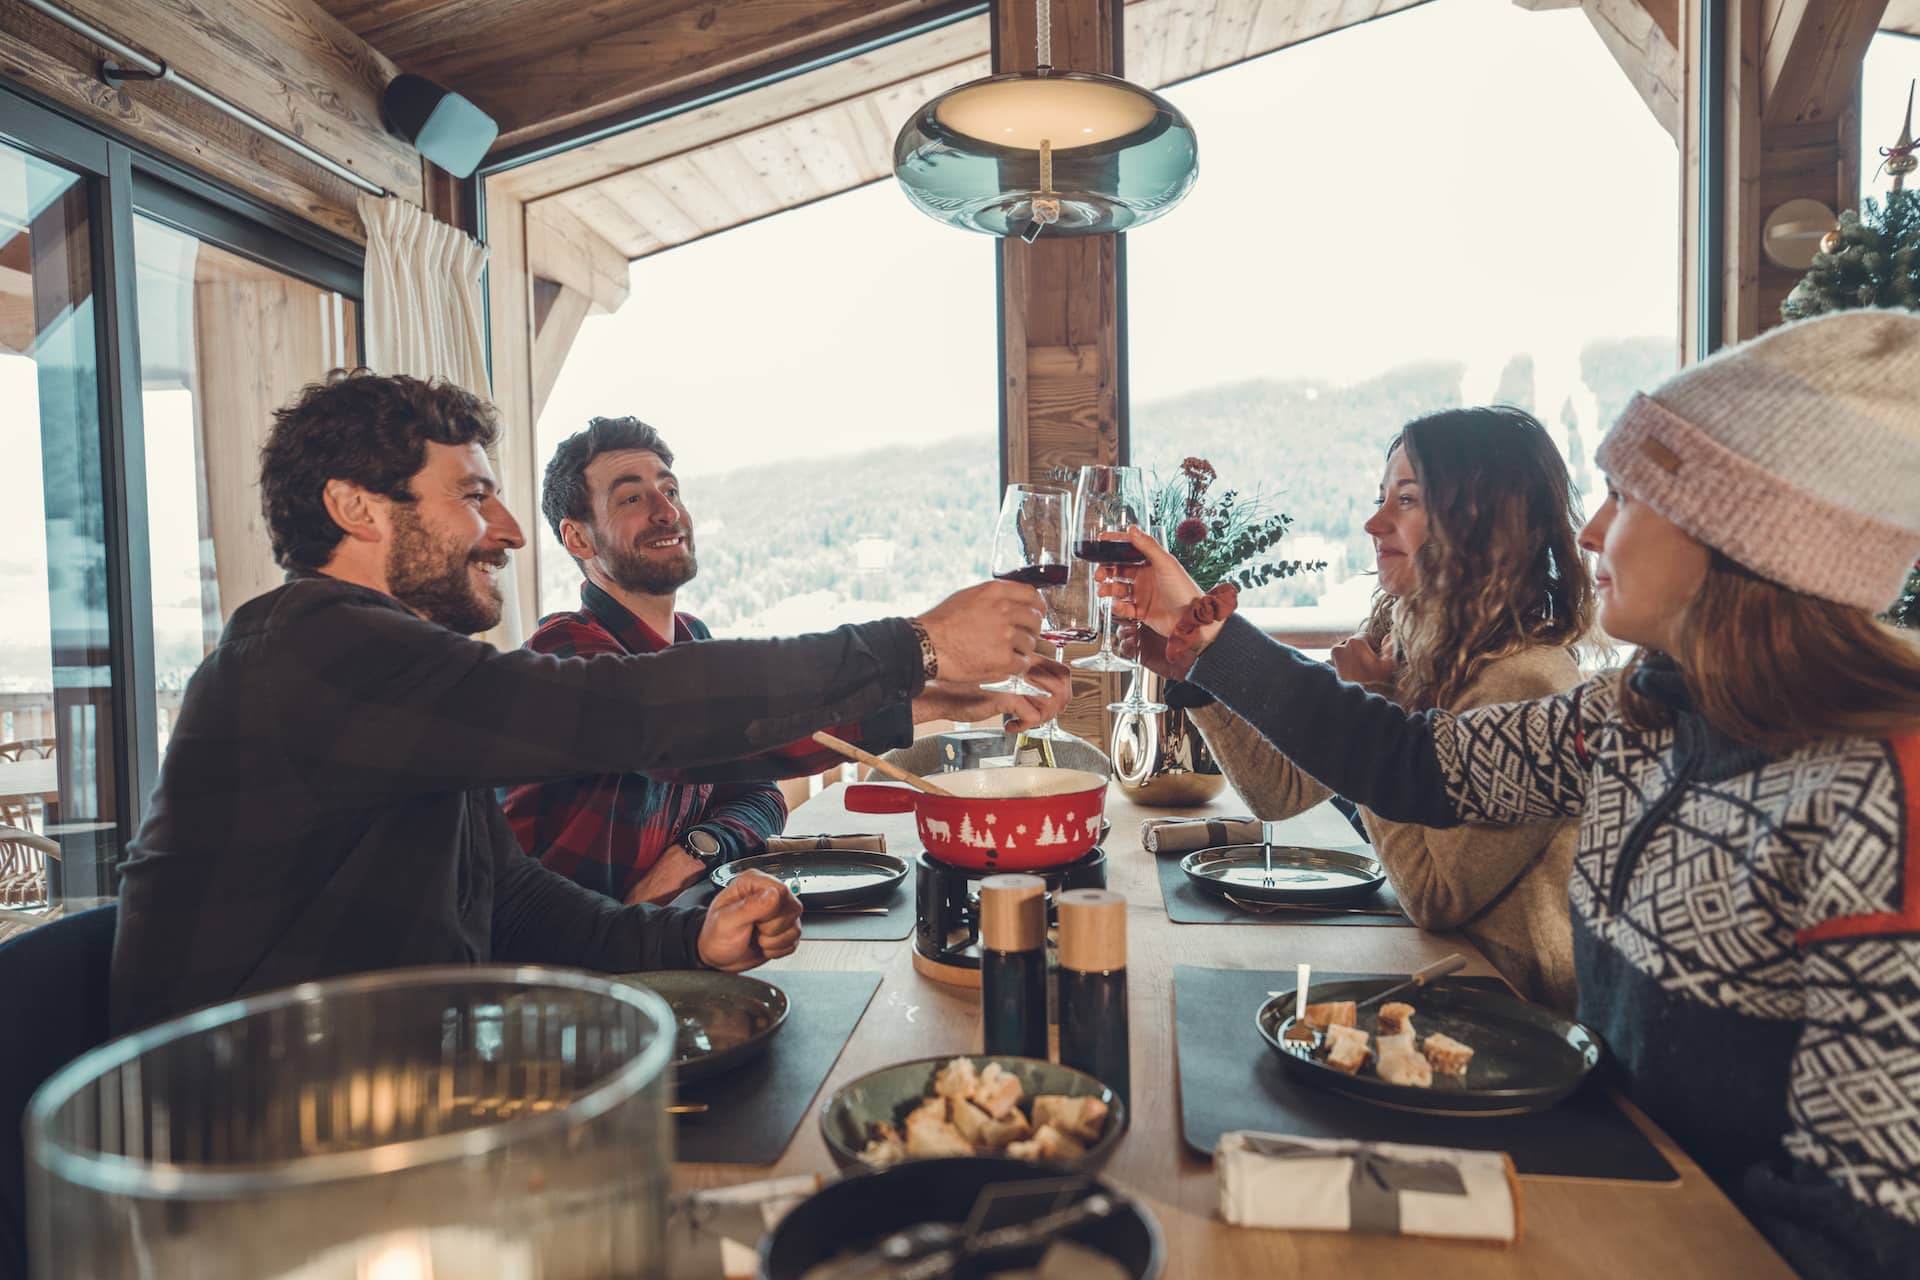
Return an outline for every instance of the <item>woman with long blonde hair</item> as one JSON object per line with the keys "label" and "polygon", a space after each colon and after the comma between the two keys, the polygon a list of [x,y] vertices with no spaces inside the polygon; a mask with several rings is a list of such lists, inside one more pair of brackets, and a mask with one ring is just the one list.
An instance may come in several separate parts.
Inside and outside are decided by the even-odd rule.
{"label": "woman with long blonde hair", "polygon": [[1600,676],[1563,695],[1464,712],[1410,712],[1346,683],[1232,616],[1232,591],[1202,595],[1167,553],[1135,530],[1147,566],[1101,573],[1117,613],[1167,636],[1168,665],[1221,700],[1311,775],[1392,819],[1436,826],[1581,818],[1570,896],[1581,1018],[1603,1035],[1628,1095],[1681,1143],[1805,1276],[1913,1275],[1920,1252],[1920,644],[1873,620],[1900,592],[1920,544],[1920,314],[1859,310],[1787,325],[1690,368],[1629,405],[1599,450],[1609,498],[1586,527],[1605,632],[1640,649],[1624,671]]}
{"label": "woman with long blonde hair", "polygon": [[[1447,410],[1409,422],[1391,441],[1374,514],[1364,524],[1375,550],[1379,589],[1371,617],[1360,633],[1334,648],[1333,665],[1341,677],[1383,693],[1407,709],[1465,709],[1570,691],[1582,680],[1573,652],[1592,626],[1593,588],[1577,544],[1578,510],[1566,466],[1543,426],[1520,409],[1494,407]],[[1566,890],[1579,829],[1572,818],[1511,829],[1474,823],[1445,829],[1392,821],[1363,808],[1359,817],[1408,918],[1424,929],[1462,929],[1511,983],[1527,996],[1571,1011],[1576,997]],[[1188,707],[1234,787],[1259,818],[1292,817],[1332,794],[1273,747],[1247,722],[1188,686],[1170,686],[1170,697]]]}

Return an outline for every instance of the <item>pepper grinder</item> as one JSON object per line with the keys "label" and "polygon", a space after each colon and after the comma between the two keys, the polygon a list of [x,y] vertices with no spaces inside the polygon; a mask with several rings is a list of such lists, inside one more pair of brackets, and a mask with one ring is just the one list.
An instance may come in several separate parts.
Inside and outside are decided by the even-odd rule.
{"label": "pepper grinder", "polygon": [[1048,1056],[1048,1019],[1046,977],[1046,902],[1044,881],[1035,875],[999,874],[981,880],[979,893],[982,1012],[985,1053],[1014,1055],[1045,1060]]}
{"label": "pepper grinder", "polygon": [[1058,1008],[1060,1063],[1088,1073],[1130,1104],[1130,1063],[1126,963],[1126,901],[1121,894],[1105,889],[1075,889],[1058,894]]}

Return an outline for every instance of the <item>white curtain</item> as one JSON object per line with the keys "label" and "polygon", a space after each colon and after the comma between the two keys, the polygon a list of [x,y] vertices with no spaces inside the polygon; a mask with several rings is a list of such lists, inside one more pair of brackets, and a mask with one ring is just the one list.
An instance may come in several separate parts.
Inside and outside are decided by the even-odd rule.
{"label": "white curtain", "polygon": [[[368,235],[364,287],[365,364],[376,372],[442,378],[490,399],[487,374],[485,317],[481,278],[487,255],[486,246],[399,197],[362,196],[358,207]],[[515,573],[501,574],[504,605],[501,624],[485,637],[501,647],[517,646],[523,638]],[[514,554],[533,555],[531,546]]]}

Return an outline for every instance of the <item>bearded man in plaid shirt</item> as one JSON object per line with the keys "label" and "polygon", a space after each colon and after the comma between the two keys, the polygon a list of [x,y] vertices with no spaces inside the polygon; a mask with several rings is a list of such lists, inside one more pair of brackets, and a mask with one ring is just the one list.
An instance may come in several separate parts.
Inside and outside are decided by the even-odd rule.
{"label": "bearded man in plaid shirt", "polygon": [[[704,622],[675,608],[676,592],[697,574],[693,521],[672,468],[675,455],[654,428],[632,417],[592,419],[587,429],[561,442],[545,473],[541,509],[555,537],[584,573],[580,610],[548,616],[525,646],[560,658],[600,654],[646,654],[711,638]],[[673,776],[610,772],[535,783],[512,789],[503,806],[523,850],[577,883],[625,903],[666,903],[719,863],[758,852],[784,825],[787,807],[777,787],[754,781],[717,781],[711,768],[696,782]],[[895,704],[860,722],[834,727],[835,736],[881,748],[911,736],[908,720],[974,720],[1005,715],[1029,720],[1039,709],[1030,699],[934,682],[908,705]],[[804,740],[773,752],[786,776],[818,772],[842,759]],[[1035,671],[1065,680],[1065,670],[1037,658]]]}

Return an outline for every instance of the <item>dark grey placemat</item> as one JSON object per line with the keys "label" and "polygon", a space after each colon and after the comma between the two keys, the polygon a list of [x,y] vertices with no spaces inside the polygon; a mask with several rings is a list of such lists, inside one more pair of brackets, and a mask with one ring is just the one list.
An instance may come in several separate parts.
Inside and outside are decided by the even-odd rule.
{"label": "dark grey placemat", "polygon": [[709,1103],[706,1113],[676,1116],[676,1160],[684,1162],[759,1165],[775,1163],[785,1149],[880,983],[878,972],[782,971],[758,976],[783,990],[789,998],[789,1018],[772,1040],[766,1053],[733,1071],[686,1084],[678,1089],[677,1101]]}
{"label": "dark grey placemat", "polygon": [[[1662,1182],[1678,1181],[1678,1173],[1595,1081],[1550,1110],[1522,1116],[1446,1118],[1390,1109],[1318,1088],[1291,1077],[1255,1027],[1255,1014],[1272,992],[1293,989],[1293,972],[1215,969],[1175,965],[1176,1040],[1183,1136],[1192,1148],[1210,1156],[1222,1132],[1247,1130],[1297,1136],[1385,1141],[1508,1152],[1520,1174]],[[1380,975],[1315,972],[1316,980],[1334,981]],[[1450,981],[1505,990],[1499,979],[1455,979]]]}
{"label": "dark grey placemat", "polygon": [[[886,907],[885,914],[869,914],[863,911],[814,910],[803,913],[802,932],[805,940],[901,940],[913,934],[915,926],[914,876],[910,872],[907,878],[894,887],[887,898],[862,906]],[[711,882],[702,880],[674,899],[672,906],[706,906],[716,891]]]}
{"label": "dark grey placemat", "polygon": [[1334,923],[1346,925],[1409,925],[1389,880],[1383,882],[1373,895],[1349,906],[1367,908],[1363,911],[1331,909],[1310,910],[1287,907],[1266,914],[1241,909],[1194,886],[1179,865],[1185,853],[1155,855],[1165,909],[1170,919],[1177,924],[1281,924],[1292,925]]}

